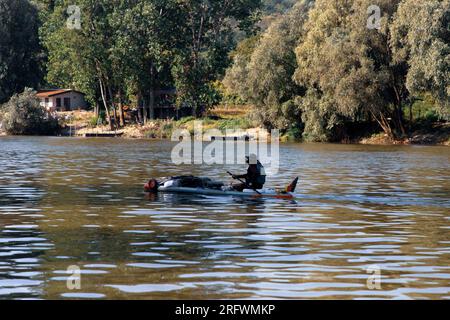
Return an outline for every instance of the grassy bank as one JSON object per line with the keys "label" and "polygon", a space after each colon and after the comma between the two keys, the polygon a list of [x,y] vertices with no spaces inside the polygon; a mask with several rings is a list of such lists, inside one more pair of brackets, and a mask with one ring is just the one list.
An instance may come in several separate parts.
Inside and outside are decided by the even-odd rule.
{"label": "grassy bank", "polygon": [[202,118],[186,117],[179,120],[150,120],[143,124],[132,123],[130,118],[126,126],[115,131],[111,131],[110,127],[104,123],[97,125],[99,123],[98,119],[93,112],[89,112],[81,111],[60,113],[59,115],[64,131],[65,135],[83,136],[87,133],[117,133],[126,138],[143,138],[166,139],[171,138],[172,134],[175,130],[187,130],[192,136],[194,133],[194,123],[201,120],[203,130],[209,130],[214,129],[218,130],[225,135],[227,130],[258,130],[257,126],[248,117],[249,107],[237,106],[232,108],[226,107],[220,107],[215,109],[206,116]]}
{"label": "grassy bank", "polygon": [[183,118],[177,121],[167,120],[156,120],[143,127],[143,133],[145,138],[170,138],[175,130],[188,130],[192,137],[194,134],[194,123],[201,120],[204,131],[213,129],[218,130],[223,134],[225,134],[227,130],[235,130],[240,129],[244,130],[251,129],[255,127],[253,123],[244,117],[229,119],[221,119],[205,117],[205,118],[196,119],[192,117],[186,117],[188,118]]}

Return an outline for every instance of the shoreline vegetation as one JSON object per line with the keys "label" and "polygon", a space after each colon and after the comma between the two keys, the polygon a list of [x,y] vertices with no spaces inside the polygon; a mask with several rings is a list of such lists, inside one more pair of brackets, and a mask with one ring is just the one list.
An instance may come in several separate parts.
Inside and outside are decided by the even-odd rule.
{"label": "shoreline vegetation", "polygon": [[[203,130],[217,129],[225,136],[227,129],[231,133],[238,129],[240,134],[244,133],[250,137],[257,136],[262,127],[257,126],[251,119],[252,109],[244,106],[223,107],[219,106],[209,112],[208,116],[202,118],[186,117],[179,120],[148,120],[146,124],[131,123],[112,132],[108,124],[94,125],[98,120],[93,111],[75,111],[58,113],[61,129],[55,136],[73,137],[98,136],[108,136],[129,139],[171,139],[173,130],[188,130],[193,137],[194,121],[202,121]],[[450,146],[450,122],[432,122],[424,125],[413,128],[409,137],[401,140],[392,140],[384,132],[358,131],[332,143],[351,144],[380,145],[431,145]],[[301,143],[306,142],[287,133],[280,135],[280,143],[292,142]],[[7,134],[0,130],[0,136]]]}
{"label": "shoreline vegetation", "polygon": [[[0,125],[10,135],[53,135],[120,136],[130,138],[169,138],[173,130],[184,129],[191,131],[195,120],[203,120],[204,129],[210,129],[279,130],[282,141],[381,144],[434,144],[449,145],[450,99],[450,32],[448,25],[450,14],[450,0],[381,0],[375,5],[369,0],[248,0],[227,2],[217,1],[142,1],[80,0],[74,7],[70,1],[26,0],[1,0],[0,15],[11,18],[0,22],[0,33],[7,42],[7,50],[0,50]],[[43,91],[62,88],[82,94],[84,103],[68,97],[49,99],[42,96]],[[60,112],[87,107],[87,112]],[[68,6],[77,11],[76,15],[68,14]],[[153,120],[159,118],[178,120]]]}

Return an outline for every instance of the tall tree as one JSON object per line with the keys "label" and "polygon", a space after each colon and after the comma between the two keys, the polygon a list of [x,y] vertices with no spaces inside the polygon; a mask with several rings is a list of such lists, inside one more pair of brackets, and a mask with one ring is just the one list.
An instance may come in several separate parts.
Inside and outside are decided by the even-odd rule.
{"label": "tall tree", "polygon": [[[304,89],[293,81],[292,77],[297,67],[295,49],[303,35],[303,25],[307,19],[309,10],[312,2],[307,0],[297,1],[295,6],[287,13],[274,22],[262,36],[250,58],[245,75],[243,75],[234,86],[242,86],[246,89],[245,98],[250,102],[257,106],[259,119],[267,128],[276,127],[280,129],[287,129],[292,126],[298,125],[301,119],[294,104],[295,96],[304,94]],[[232,76],[232,69],[227,76]],[[230,80],[226,79],[225,83]]]}
{"label": "tall tree", "polygon": [[227,64],[226,57],[233,43],[236,25],[241,29],[249,29],[252,25],[252,15],[260,0],[223,1],[185,0],[115,0],[109,1],[79,0],[78,5],[81,9],[81,28],[68,30],[66,24],[70,0],[62,0],[55,4],[54,12],[43,29],[43,37],[49,52],[48,79],[51,83],[73,87],[85,91],[94,102],[97,96],[101,96],[108,118],[112,117],[118,104],[120,121],[123,125],[120,108],[124,100],[129,99],[136,101],[144,109],[144,118],[154,118],[155,93],[157,89],[174,83],[177,89],[179,104],[191,105],[195,114],[202,106],[210,104],[210,82],[222,73]]}
{"label": "tall tree", "polygon": [[75,27],[71,27],[70,23],[71,16],[67,8],[73,3],[69,0],[64,0],[56,3],[40,31],[43,42],[48,54],[47,69],[47,82],[54,86],[66,87],[76,89],[86,93],[88,101],[95,105],[97,101],[99,91],[99,77],[101,76],[95,62],[95,58],[103,63],[105,56],[100,55],[104,50],[104,45],[105,41],[101,39],[98,30],[102,23],[98,22],[102,15],[105,17],[104,8],[101,2],[85,0],[78,1],[78,5],[80,9],[80,29]]}
{"label": "tall tree", "polygon": [[[371,0],[340,0],[332,1],[318,0],[315,7],[311,12],[306,28],[307,34],[304,41],[297,49],[298,68],[295,75],[297,83],[308,88],[307,99],[299,99],[308,135],[308,128],[317,133],[322,130],[321,139],[332,131],[343,119],[353,119],[359,112],[370,114],[390,137],[395,138],[405,134],[402,108],[408,94],[405,84],[406,66],[394,64],[392,60],[392,51],[389,44],[389,24],[400,0],[378,0],[377,4],[382,15],[379,21],[379,28],[368,27],[369,11],[373,4]],[[312,134],[311,139],[317,139]]]}
{"label": "tall tree", "polygon": [[179,24],[180,10],[175,1],[160,0],[146,1],[129,1],[122,1],[120,6],[117,6],[110,20],[114,33],[113,45],[110,52],[110,58],[113,64],[118,86],[118,94],[121,98],[125,94],[132,97],[137,97],[143,107],[144,119],[155,117],[154,109],[155,103],[155,91],[163,87],[169,87],[171,81],[169,64],[173,56],[173,48],[179,46],[180,22]]}
{"label": "tall tree", "polygon": [[437,110],[443,118],[450,119],[450,4],[449,0],[440,1],[430,0],[404,0],[399,6],[398,10],[390,27],[391,35],[391,45],[394,55],[394,62],[400,65],[410,66],[406,78],[406,86],[411,94],[419,95],[429,91],[436,100]]}
{"label": "tall tree", "polygon": [[239,42],[235,50],[230,53],[230,57],[233,63],[227,68],[223,82],[227,94],[239,96],[244,101],[250,102],[250,91],[247,81],[250,70],[249,65],[254,51],[259,44],[261,35],[259,34],[246,38]]}
{"label": "tall tree", "polygon": [[211,105],[212,89],[211,82],[223,74],[229,63],[227,57],[229,51],[234,47],[234,37],[236,28],[250,32],[257,17],[256,13],[261,4],[261,0],[179,0],[178,4],[182,10],[183,15],[179,21],[183,27],[184,45],[176,49],[177,53],[173,70],[173,74],[178,94],[178,104],[187,104],[192,107],[194,116],[200,113],[203,108]]}
{"label": "tall tree", "polygon": [[[48,77],[49,82],[58,85],[72,87],[86,92],[91,101],[95,103],[100,97],[112,129],[113,118],[123,125],[124,121],[122,106],[128,95],[134,94],[142,97],[154,87],[154,81],[149,79],[157,68],[156,59],[160,45],[157,41],[165,38],[159,36],[160,30],[164,30],[163,21],[167,22],[167,4],[173,5],[174,1],[145,0],[120,0],[108,1],[80,0],[78,3],[81,21],[79,27],[71,29],[67,27],[69,1],[62,1],[56,5],[55,10],[51,18],[45,26],[44,37],[46,46],[49,52]],[[120,107],[117,115],[115,107]],[[171,24],[165,26],[170,30]]]}
{"label": "tall tree", "polygon": [[35,87],[39,84],[42,75],[41,66],[41,49],[38,34],[39,23],[38,12],[35,6],[31,4],[28,0],[0,0],[0,103],[6,101],[15,93],[22,92],[25,87]]}

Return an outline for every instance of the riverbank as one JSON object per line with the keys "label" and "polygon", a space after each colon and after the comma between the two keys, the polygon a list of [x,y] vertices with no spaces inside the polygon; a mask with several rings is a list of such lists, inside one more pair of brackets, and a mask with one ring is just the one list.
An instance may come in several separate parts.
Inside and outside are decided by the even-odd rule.
{"label": "riverbank", "polygon": [[358,142],[359,144],[374,145],[437,145],[450,146],[450,123],[437,123],[431,124],[424,128],[415,130],[412,133],[409,138],[402,139],[398,140],[393,140],[389,138],[386,134],[382,133],[378,133],[373,135],[369,137],[363,138]]}
{"label": "riverbank", "polygon": [[[170,139],[174,130],[186,130],[193,136],[195,121],[202,121],[202,127],[204,131],[213,129],[220,132],[221,137],[226,138],[226,131],[240,130],[237,134],[229,133],[228,138],[247,138],[258,137],[263,128],[257,126],[250,118],[251,108],[240,106],[231,108],[227,107],[217,108],[206,117],[199,119],[188,117],[177,120],[156,120],[148,121],[144,124],[133,123],[132,119],[128,119],[126,126],[113,130],[106,124],[96,125],[100,122],[93,112],[85,111],[62,112],[58,114],[62,128],[60,135],[64,136],[87,137],[120,137],[130,139]],[[368,133],[369,130],[360,130],[355,132],[339,142],[345,144],[384,145],[437,145],[450,146],[450,122],[445,123],[422,123],[411,129],[412,133],[409,138],[398,140],[393,140],[383,133]],[[281,142],[295,142],[295,138],[287,134],[280,136]],[[0,136],[7,135],[0,130]]]}
{"label": "riverbank", "polygon": [[[93,120],[94,114],[88,112],[74,113],[64,116],[72,120],[65,124],[64,135],[81,136],[109,135],[132,139],[170,139],[174,130],[187,130],[192,135],[194,134],[194,121],[202,121],[203,130],[215,129],[225,135],[227,130],[241,130],[240,134],[252,137],[258,136],[262,128],[255,125],[248,117],[248,109],[239,108],[229,109],[224,108],[215,110],[210,116],[199,119],[191,117],[183,118],[179,120],[157,120],[149,121],[145,124],[130,123],[124,127],[114,131],[111,131],[109,126],[105,125],[96,126]],[[351,137],[340,142],[343,143],[374,145],[439,145],[450,146],[450,123],[430,123],[413,129],[413,131],[409,138],[398,140],[393,140],[383,133],[377,133],[370,135],[366,135]],[[293,142],[294,138],[287,134],[280,136],[281,142]]]}
{"label": "riverbank", "polygon": [[194,126],[197,121],[201,121],[203,131],[212,130],[220,131],[220,135],[225,135],[227,131],[241,131],[239,135],[257,136],[262,129],[254,124],[247,116],[248,109],[241,108],[216,109],[207,116],[202,118],[186,117],[179,120],[174,120],[170,119],[164,120],[149,120],[144,124],[135,123],[129,118],[127,124],[123,127],[112,130],[110,126],[105,124],[97,125],[99,121],[93,112],[80,111],[72,112],[58,113],[63,127],[61,134],[65,136],[87,136],[104,135],[119,136],[124,138],[137,139],[151,138],[152,139],[170,139],[174,131],[183,130],[188,131],[192,136],[194,133]]}

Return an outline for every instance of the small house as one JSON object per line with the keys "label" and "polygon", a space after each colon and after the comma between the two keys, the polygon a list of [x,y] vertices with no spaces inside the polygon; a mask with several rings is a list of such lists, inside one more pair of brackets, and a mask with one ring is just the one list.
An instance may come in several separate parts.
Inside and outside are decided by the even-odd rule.
{"label": "small house", "polygon": [[180,119],[180,118],[192,115],[192,108],[188,105],[184,105],[180,107],[177,107],[175,102],[177,93],[175,88],[156,90],[155,93],[156,98],[155,99],[154,115],[155,119],[172,119],[170,118]]}
{"label": "small house", "polygon": [[41,102],[41,106],[45,107],[49,111],[65,111],[82,110],[87,109],[88,105],[85,99],[85,94],[81,92],[75,90],[67,89],[53,89],[51,90],[42,90],[38,91],[37,95]]}

